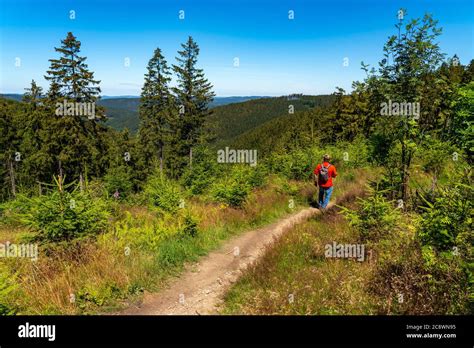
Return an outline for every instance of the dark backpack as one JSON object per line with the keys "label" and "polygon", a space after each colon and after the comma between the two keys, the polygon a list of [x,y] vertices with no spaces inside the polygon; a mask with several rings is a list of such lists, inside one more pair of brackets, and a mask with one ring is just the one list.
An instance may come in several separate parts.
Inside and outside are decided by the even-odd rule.
{"label": "dark backpack", "polygon": [[327,182],[329,178],[329,169],[331,166],[331,164],[330,163],[327,167],[322,164],[321,163],[321,168],[319,172],[319,181],[322,182]]}

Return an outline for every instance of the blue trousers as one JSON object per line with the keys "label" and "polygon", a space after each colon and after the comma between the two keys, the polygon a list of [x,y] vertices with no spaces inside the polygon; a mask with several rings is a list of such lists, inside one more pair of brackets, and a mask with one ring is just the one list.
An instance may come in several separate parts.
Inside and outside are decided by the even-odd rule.
{"label": "blue trousers", "polygon": [[329,202],[333,189],[332,185],[331,187],[327,188],[320,187],[319,190],[319,198],[318,203],[319,201],[319,207],[324,208],[326,208],[329,203]]}

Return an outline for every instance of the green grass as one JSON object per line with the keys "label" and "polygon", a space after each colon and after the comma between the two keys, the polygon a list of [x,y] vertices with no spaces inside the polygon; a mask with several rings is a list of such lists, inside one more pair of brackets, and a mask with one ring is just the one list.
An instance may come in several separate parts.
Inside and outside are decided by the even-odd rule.
{"label": "green grass", "polygon": [[374,314],[377,309],[370,295],[365,290],[366,282],[370,277],[372,264],[345,259],[326,259],[324,255],[324,246],[335,241],[339,243],[358,243],[358,234],[348,226],[343,217],[333,211],[295,227],[276,242],[259,262],[251,267],[246,274],[228,291],[221,313],[226,314],[282,314],[286,315],[333,314]]}
{"label": "green grass", "polygon": [[[157,291],[164,286],[170,277],[179,275],[185,265],[196,261],[202,256],[219,247],[223,241],[233,235],[264,225],[304,207],[308,196],[315,189],[305,183],[294,183],[299,191],[291,196],[271,181],[267,186],[253,191],[242,208],[237,209],[223,205],[192,200],[187,205],[187,212],[198,219],[198,232],[194,237],[182,233],[183,220],[180,212],[166,216],[144,207],[136,206],[123,206],[124,212],[117,211],[116,218],[111,224],[109,231],[94,239],[82,241],[75,246],[57,247],[54,251],[42,249],[38,261],[34,263],[24,259],[0,260],[8,264],[6,268],[11,275],[17,274],[17,288],[1,299],[19,314],[92,314],[117,310],[135,301],[139,301],[144,291]],[[25,232],[21,229],[9,229],[4,226],[0,232],[3,240],[14,240],[17,235]],[[294,210],[288,207],[289,199],[294,199],[296,203]],[[71,294],[75,300],[71,302]]]}

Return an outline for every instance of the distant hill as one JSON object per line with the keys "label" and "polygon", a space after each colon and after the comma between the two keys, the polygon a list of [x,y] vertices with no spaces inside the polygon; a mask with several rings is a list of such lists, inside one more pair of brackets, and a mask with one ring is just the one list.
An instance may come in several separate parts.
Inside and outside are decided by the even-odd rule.
{"label": "distant hill", "polygon": [[21,101],[23,95],[19,94],[0,94],[0,97],[7,98],[5,99],[10,99],[18,101]]}
{"label": "distant hill", "polygon": [[[138,117],[139,97],[135,96],[121,96],[117,97],[111,96],[102,96],[98,104],[105,107],[107,118],[108,116],[107,124],[115,129],[120,130],[127,128],[134,134],[138,129],[139,118]],[[238,103],[261,98],[266,98],[261,96],[232,96],[230,97],[215,97],[210,106],[212,108],[233,103]],[[1,97],[18,101],[21,101],[23,95],[19,94],[2,94]]]}
{"label": "distant hill", "polygon": [[[298,117],[304,112],[318,107],[323,108],[331,105],[334,100],[334,95],[305,96],[301,95],[296,95],[288,97],[262,97],[258,96],[238,97],[216,97],[211,106],[214,112],[210,120],[215,131],[216,138],[214,146],[226,146],[230,144],[243,145],[261,150],[270,148],[282,139],[276,139],[282,134],[282,130],[292,126],[292,123],[299,123]],[[120,130],[127,128],[133,133],[137,132],[139,120],[138,115],[139,97],[130,96],[114,97],[106,96],[99,101],[99,105],[105,107],[108,118],[107,124],[115,129]],[[5,94],[1,97],[16,100],[21,100],[22,94]],[[288,113],[291,105],[294,109],[295,115]],[[266,139],[260,139],[265,135]]]}
{"label": "distant hill", "polygon": [[138,117],[139,97],[122,97],[118,98],[108,97],[100,100],[98,104],[105,107],[107,118],[108,116],[107,123],[108,125],[115,129],[120,130],[127,128],[134,134],[138,129],[139,118]]}
{"label": "distant hill", "polygon": [[290,106],[292,106],[295,113],[319,107],[325,107],[331,105],[334,100],[334,95],[322,95],[318,96],[299,96],[290,98],[286,97],[264,98],[241,103],[231,104],[215,108],[211,120],[215,126],[217,139],[216,140],[216,145],[232,143],[234,138],[270,121],[281,116],[290,115]]}

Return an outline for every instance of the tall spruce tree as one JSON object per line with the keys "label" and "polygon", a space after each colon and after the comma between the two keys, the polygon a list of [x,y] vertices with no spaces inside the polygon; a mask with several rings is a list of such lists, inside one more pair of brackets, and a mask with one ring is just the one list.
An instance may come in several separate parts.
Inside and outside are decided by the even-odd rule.
{"label": "tall spruce tree", "polygon": [[23,176],[22,185],[31,186],[38,184],[40,194],[42,190],[41,182],[50,180],[50,176],[47,165],[48,161],[48,156],[44,142],[45,134],[45,130],[48,126],[45,123],[46,110],[43,104],[44,99],[42,87],[38,86],[34,80],[32,80],[30,88],[25,88],[25,92],[22,99],[25,103],[25,112],[20,115],[21,122],[24,126],[19,131],[19,136],[23,139],[20,145],[20,151],[22,155],[21,165],[23,170]]}
{"label": "tall spruce tree", "polygon": [[[82,182],[84,174],[98,174],[103,164],[100,163],[101,151],[104,143],[103,139],[104,127],[98,122],[105,118],[103,110],[95,104],[99,98],[100,89],[98,85],[100,81],[95,80],[93,74],[85,63],[86,57],[79,56],[81,44],[70,31],[59,48],[55,48],[56,52],[60,53],[60,59],[50,59],[51,66],[45,77],[50,83],[50,88],[47,94],[46,105],[50,107],[49,114],[50,122],[47,134],[48,153],[51,157],[52,165],[57,167],[60,175],[67,174],[71,178],[79,178]],[[62,102],[73,103],[88,103],[87,107],[89,111],[94,107],[95,113],[93,118],[88,114],[74,112],[74,107],[67,107],[58,115]],[[55,172],[54,168],[50,169]]]}
{"label": "tall spruce tree", "polygon": [[62,46],[54,50],[62,55],[59,59],[50,59],[50,69],[45,77],[47,80],[57,84],[61,96],[70,100],[81,102],[95,102],[98,98],[101,91],[98,85],[100,81],[94,79],[93,72],[89,71],[85,60],[88,58],[79,56],[81,44],[71,32],[68,32],[66,39],[61,41]]}
{"label": "tall spruce tree", "polygon": [[141,155],[146,163],[146,168],[150,168],[150,164],[155,160],[159,160],[161,173],[163,170],[163,161],[164,147],[170,131],[170,122],[172,110],[173,98],[169,89],[169,83],[171,80],[169,67],[159,48],[157,48],[149,62],[141,95],[139,111],[140,122],[138,135],[141,149]]}
{"label": "tall spruce tree", "polygon": [[173,66],[173,70],[177,76],[177,86],[173,89],[176,99],[178,110],[178,118],[176,121],[175,132],[174,136],[175,140],[176,153],[182,156],[189,154],[189,165],[192,165],[192,147],[206,140],[205,127],[206,122],[210,114],[209,105],[215,95],[212,91],[212,84],[205,77],[203,70],[196,67],[199,53],[199,47],[190,35],[187,42],[182,45],[182,50],[177,52],[180,56],[176,57],[178,64]]}
{"label": "tall spruce tree", "polygon": [[30,88],[25,88],[25,92],[22,99],[24,102],[28,103],[34,107],[32,108],[36,108],[40,101],[43,96],[43,91],[42,87],[38,86],[34,80],[32,80]]}

